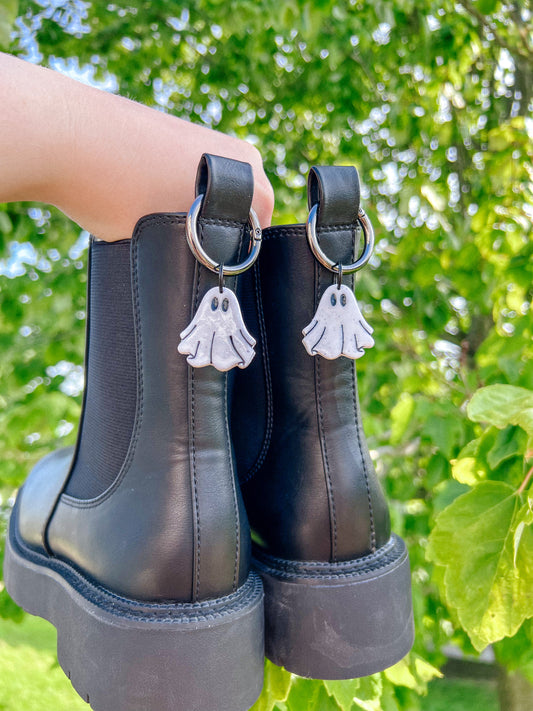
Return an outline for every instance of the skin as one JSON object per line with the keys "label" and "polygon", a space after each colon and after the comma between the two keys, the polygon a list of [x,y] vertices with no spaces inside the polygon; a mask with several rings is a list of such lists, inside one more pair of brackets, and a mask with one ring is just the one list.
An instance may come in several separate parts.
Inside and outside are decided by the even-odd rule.
{"label": "skin", "polygon": [[263,227],[270,225],[274,203],[273,191],[263,169],[261,156],[255,147],[243,141],[144,106],[119,96],[87,86],[53,71],[0,52],[0,202],[32,200],[55,205],[83,228],[102,240],[113,241],[130,237],[136,222],[143,215],[154,212],[187,212],[193,200],[196,170],[201,154],[208,152],[248,162],[252,165],[255,180],[253,206]]}

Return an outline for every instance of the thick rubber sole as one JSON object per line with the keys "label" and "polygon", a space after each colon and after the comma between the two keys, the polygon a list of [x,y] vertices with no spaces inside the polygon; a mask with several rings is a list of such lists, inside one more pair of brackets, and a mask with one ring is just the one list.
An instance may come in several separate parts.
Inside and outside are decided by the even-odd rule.
{"label": "thick rubber sole", "polygon": [[300,676],[319,679],[349,679],[373,674],[394,664],[407,654],[413,643],[414,635],[409,560],[405,543],[394,535],[387,544],[374,554],[350,561],[334,563],[288,561],[270,556],[258,549],[254,549],[254,567],[261,575],[265,590],[265,630],[266,656],[273,662]]}
{"label": "thick rubber sole", "polygon": [[260,578],[252,572],[244,585],[234,593],[225,597],[195,604],[149,604],[122,598],[90,582],[67,564],[33,551],[16,539],[13,516],[5,552],[4,572],[6,588],[14,600],[29,613],[45,618],[58,629],[58,661],[77,692],[96,711],[247,711],[261,693],[264,665],[264,626],[263,593]]}

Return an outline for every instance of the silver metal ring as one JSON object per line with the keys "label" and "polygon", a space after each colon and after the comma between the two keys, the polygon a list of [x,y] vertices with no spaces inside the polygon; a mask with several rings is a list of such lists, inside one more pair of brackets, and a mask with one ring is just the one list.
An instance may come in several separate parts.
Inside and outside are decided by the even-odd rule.
{"label": "silver metal ring", "polygon": [[[218,273],[221,265],[210,257],[201,245],[197,227],[198,219],[202,204],[204,195],[200,193],[194,201],[187,215],[186,222],[186,234],[187,242],[193,254],[198,261],[213,272]],[[258,258],[261,246],[262,232],[258,218],[254,210],[250,207],[249,219],[251,242],[249,254],[243,262],[237,265],[222,265],[222,272],[223,276],[234,276],[243,273],[253,265]]]}
{"label": "silver metal ring", "polygon": [[[341,268],[343,274],[351,274],[359,270],[367,264],[371,257],[374,249],[374,233],[372,225],[364,210],[360,208],[358,214],[358,220],[362,228],[364,239],[364,246],[363,251],[359,258],[351,264],[342,264]],[[335,273],[339,273],[339,264],[326,256],[319,244],[317,234],[317,223],[318,205],[314,204],[310,210],[306,226],[307,237],[312,253],[323,266]]]}

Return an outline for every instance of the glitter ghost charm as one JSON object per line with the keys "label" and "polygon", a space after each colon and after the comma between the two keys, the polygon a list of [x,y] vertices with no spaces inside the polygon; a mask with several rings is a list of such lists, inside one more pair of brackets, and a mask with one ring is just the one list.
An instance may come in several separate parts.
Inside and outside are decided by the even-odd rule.
{"label": "glitter ghost charm", "polygon": [[333,285],[326,289],[321,299],[313,320],[303,331],[303,343],[308,353],[313,356],[318,354],[330,360],[343,356],[353,359],[357,359],[364,355],[364,349],[370,348],[375,344],[372,337],[373,329],[365,320],[360,310],[353,292],[347,285]]}
{"label": "glitter ghost charm", "polygon": [[236,295],[226,287],[213,287],[205,294],[193,319],[189,325],[180,335],[181,340],[178,347],[180,353],[187,355],[187,362],[194,367],[213,366],[220,371],[227,371],[234,367],[245,368],[249,365],[255,354],[254,348],[256,341],[247,330],[243,320],[241,310]]}

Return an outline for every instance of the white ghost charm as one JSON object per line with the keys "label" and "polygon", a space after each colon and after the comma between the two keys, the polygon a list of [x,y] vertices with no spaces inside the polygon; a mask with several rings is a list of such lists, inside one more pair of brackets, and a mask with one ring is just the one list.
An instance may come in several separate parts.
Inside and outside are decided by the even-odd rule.
{"label": "white ghost charm", "polygon": [[187,355],[187,362],[194,367],[213,366],[220,371],[227,371],[236,366],[242,369],[249,365],[255,354],[254,348],[256,341],[247,330],[243,320],[241,310],[236,295],[226,287],[213,287],[204,296],[191,323],[180,335],[181,340],[178,347],[179,352]]}
{"label": "white ghost charm", "polygon": [[335,359],[343,355],[352,359],[357,359],[364,355],[364,349],[370,348],[375,344],[372,337],[373,329],[365,320],[360,310],[353,292],[348,286],[334,284],[327,288],[322,297],[312,321],[303,331],[303,343],[308,353],[313,356],[318,354],[329,360]]}

